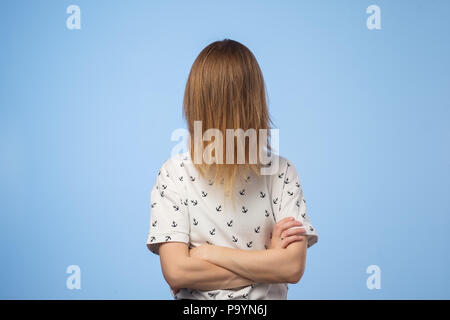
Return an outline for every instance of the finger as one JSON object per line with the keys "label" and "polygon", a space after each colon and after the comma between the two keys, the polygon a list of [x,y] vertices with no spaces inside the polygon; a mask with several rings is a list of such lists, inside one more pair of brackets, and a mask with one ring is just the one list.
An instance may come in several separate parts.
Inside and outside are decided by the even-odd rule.
{"label": "finger", "polygon": [[289,221],[293,221],[296,219],[293,217],[286,217],[282,219],[277,222],[276,225],[284,225],[282,224],[289,222]]}
{"label": "finger", "polygon": [[281,226],[282,224],[290,221],[294,221],[294,217],[286,217],[277,222],[274,227],[273,232],[273,237],[277,238],[278,237],[279,237],[282,231]]}
{"label": "finger", "polygon": [[278,221],[278,223],[283,222],[284,220],[284,222],[292,220],[294,220],[294,217],[292,216],[288,216],[290,217],[286,217]]}
{"label": "finger", "polygon": [[294,221],[290,221],[286,222],[280,226],[280,230],[281,230],[280,234],[284,231],[290,228],[298,226],[302,226],[303,225],[301,221],[295,220]]}
{"label": "finger", "polygon": [[302,227],[296,228],[298,227],[283,231],[280,236],[282,238],[284,238],[295,235],[300,235],[305,233],[306,231],[304,227]]}
{"label": "finger", "polygon": [[283,239],[281,243],[282,247],[282,248],[286,248],[287,246],[293,242],[298,241],[302,241],[304,236],[300,236],[296,235],[295,236],[291,236]]}

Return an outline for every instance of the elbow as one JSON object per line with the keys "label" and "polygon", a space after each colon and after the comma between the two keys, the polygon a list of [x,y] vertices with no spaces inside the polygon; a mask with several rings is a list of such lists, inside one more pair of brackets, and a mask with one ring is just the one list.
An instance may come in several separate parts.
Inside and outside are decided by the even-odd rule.
{"label": "elbow", "polygon": [[295,284],[299,282],[303,276],[305,268],[304,265],[300,265],[300,266],[297,265],[291,269],[287,277],[287,282],[291,284]]}
{"label": "elbow", "polygon": [[163,274],[166,281],[172,289],[173,288],[182,288],[186,287],[185,280],[185,278],[183,274],[183,270],[181,266],[177,264],[174,265],[163,269]]}

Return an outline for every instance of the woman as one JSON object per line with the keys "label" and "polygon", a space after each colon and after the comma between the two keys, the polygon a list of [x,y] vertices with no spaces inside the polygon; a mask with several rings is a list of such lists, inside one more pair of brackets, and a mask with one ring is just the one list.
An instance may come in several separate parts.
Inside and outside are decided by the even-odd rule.
{"label": "woman", "polygon": [[[311,224],[307,213],[301,184],[295,166],[286,158],[272,154],[270,158],[263,158],[263,152],[270,151],[269,134],[263,135],[270,127],[270,120],[266,102],[264,79],[256,59],[248,48],[236,41],[227,39],[212,43],[202,50],[192,66],[187,82],[184,99],[184,112],[191,138],[188,152],[173,156],[162,165],[151,193],[151,218],[147,246],[151,252],[160,255],[162,271],[175,299],[287,299],[288,283],[297,283],[302,277],[305,267],[307,248],[318,242],[318,234]],[[248,137],[249,143],[240,134],[230,135],[231,139],[219,139],[227,134],[227,129],[256,134],[255,141]],[[267,143],[256,146],[258,157],[255,163],[252,153],[255,149],[256,141]],[[201,124],[201,138],[195,137],[198,132],[197,123]],[[212,138],[207,133],[220,133]]]}

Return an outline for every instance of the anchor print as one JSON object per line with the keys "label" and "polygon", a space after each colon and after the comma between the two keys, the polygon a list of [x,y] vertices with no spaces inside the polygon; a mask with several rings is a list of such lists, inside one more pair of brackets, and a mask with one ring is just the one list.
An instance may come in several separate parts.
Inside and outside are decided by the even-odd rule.
{"label": "anchor print", "polygon": [[[279,187],[278,192],[269,188],[264,184],[259,184],[260,180],[248,172],[241,177],[240,184],[233,193],[242,202],[236,205],[236,211],[241,207],[242,219],[250,218],[255,213],[258,217],[247,228],[253,228],[253,236],[243,237],[239,243],[240,233],[236,231],[240,228],[241,222],[228,215],[228,203],[212,189],[215,185],[224,184],[224,180],[211,177],[203,177],[186,169],[191,164],[184,160],[180,164],[181,156],[175,165],[180,171],[168,171],[163,168],[157,174],[161,176],[155,187],[154,199],[149,202],[154,214],[159,215],[160,206],[173,207],[166,212],[172,214],[172,223],[168,220],[159,222],[154,218],[162,219],[154,215],[151,224],[155,231],[163,227],[167,229],[158,231],[162,236],[150,234],[147,242],[153,244],[162,241],[179,241],[177,236],[172,237],[171,233],[185,226],[184,222],[180,221],[178,217],[190,209],[187,222],[193,228],[192,232],[203,230],[205,238],[200,242],[212,245],[216,243],[218,238],[222,236],[222,231],[226,231],[224,240],[231,241],[232,246],[255,250],[259,249],[268,250],[272,247],[268,238],[270,232],[270,238],[276,237],[266,225],[268,223],[272,225],[271,215],[276,223],[279,214],[285,210],[284,203],[292,201],[295,205],[300,221],[303,221],[306,234],[313,234],[317,231],[309,224],[308,215],[303,204],[307,202],[303,197],[301,182],[295,173],[294,163],[286,163],[292,168],[278,171],[274,176]],[[238,293],[227,289],[226,299],[250,299],[251,290],[244,290]],[[224,216],[223,221],[204,221],[200,227],[198,218],[203,219],[195,210],[201,210],[202,214],[206,214],[209,209],[210,218],[223,219],[218,216]],[[208,299],[217,299],[223,293],[215,291],[206,291]],[[188,183],[190,188],[186,185],[187,191],[177,196],[176,189]],[[216,214],[211,211],[215,203]],[[258,288],[258,285],[250,284],[251,288]],[[166,199],[158,200],[158,194]],[[169,199],[172,203],[160,203]],[[226,222],[226,230],[221,230]],[[186,289],[184,293],[189,293],[190,289]],[[182,167],[186,167],[182,171],[178,164]],[[257,182],[259,186],[251,186]],[[261,245],[257,237],[261,237]],[[173,179],[177,185],[173,186]],[[268,164],[273,166],[273,161]],[[249,239],[255,238],[255,242]],[[193,289],[193,293],[199,292]],[[170,179],[165,177],[170,175]],[[246,231],[251,233],[250,229]],[[294,170],[294,174],[290,170]]]}
{"label": "anchor print", "polygon": [[159,177],[161,173],[161,172],[159,169],[158,174]]}
{"label": "anchor print", "polygon": [[182,161],[180,164],[180,167],[184,167],[184,163]]}
{"label": "anchor print", "polygon": [[208,291],[208,295],[211,297],[215,297],[218,293],[219,292],[213,292],[215,293],[209,292]]}
{"label": "anchor print", "polygon": [[248,293],[246,293],[241,296],[245,299],[248,299]]}
{"label": "anchor print", "polygon": [[231,299],[233,298],[233,293],[231,293],[226,296]]}

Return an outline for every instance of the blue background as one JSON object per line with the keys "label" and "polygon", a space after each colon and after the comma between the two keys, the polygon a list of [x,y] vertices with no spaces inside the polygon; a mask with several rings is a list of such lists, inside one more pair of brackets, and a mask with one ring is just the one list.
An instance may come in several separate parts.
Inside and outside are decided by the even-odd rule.
{"label": "blue background", "polygon": [[[158,257],[147,251],[145,244],[149,223],[149,197],[160,165],[168,158],[175,143],[169,140],[173,129],[186,127],[180,112],[185,83],[194,58],[208,43],[228,37],[248,45],[259,61],[267,86],[270,110],[276,127],[280,129],[280,153],[294,162],[300,174],[312,222],[319,232],[319,242],[308,253],[307,271],[299,284],[290,286],[289,299],[335,299],[450,298],[450,215],[450,145],[450,69],[449,20],[450,2],[446,1],[115,1],[48,1],[8,1],[0,7],[0,153],[0,253],[0,298],[81,299],[171,299],[169,290],[162,276]],[[373,3],[381,7],[381,30],[366,29],[366,8]],[[73,264],[81,266],[81,290],[66,289],[66,267]],[[373,263],[381,268],[381,290],[366,289],[366,268]],[[81,30],[66,29],[67,7],[73,3],[81,7]]]}

